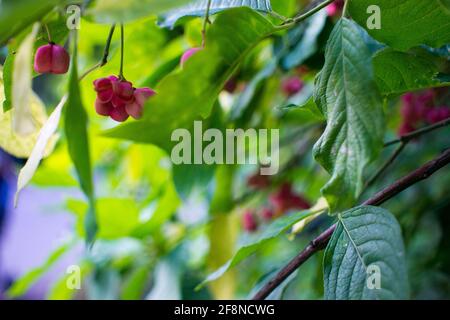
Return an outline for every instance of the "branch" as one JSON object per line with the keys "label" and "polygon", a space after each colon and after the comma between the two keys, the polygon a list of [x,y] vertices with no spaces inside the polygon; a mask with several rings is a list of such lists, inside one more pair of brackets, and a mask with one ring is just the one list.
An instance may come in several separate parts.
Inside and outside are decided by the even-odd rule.
{"label": "branch", "polygon": [[369,179],[365,185],[365,189],[366,189],[370,186],[380,177],[384,174],[384,173],[389,167],[397,158],[409,142],[401,142],[401,143],[390,157],[378,171]]}
{"label": "branch", "polygon": [[396,144],[401,142],[406,143],[422,135],[433,131],[446,126],[450,125],[450,118],[437,122],[437,123],[420,129],[412,132],[408,134],[404,135],[397,139],[388,142],[384,145],[385,147]]}
{"label": "branch", "polygon": [[293,18],[287,19],[284,23],[277,27],[278,30],[283,30],[288,29],[301,22],[305,20],[319,11],[335,1],[336,0],[326,0],[310,10],[300,15]]}
{"label": "branch", "polygon": [[[406,176],[398,180],[386,188],[376,194],[364,202],[362,205],[370,205],[377,206],[390,199],[404,190],[417,183],[428,178],[434,173],[445,166],[450,163],[450,149],[446,149],[443,153],[433,160],[420,167]],[[336,227],[336,224],[334,224],[316,238],[310,242],[310,244],[293,259],[270,281],[253,297],[253,300],[260,300],[264,299],[276,288],[291,274],[314,254],[319,251],[325,248],[333,233]]]}

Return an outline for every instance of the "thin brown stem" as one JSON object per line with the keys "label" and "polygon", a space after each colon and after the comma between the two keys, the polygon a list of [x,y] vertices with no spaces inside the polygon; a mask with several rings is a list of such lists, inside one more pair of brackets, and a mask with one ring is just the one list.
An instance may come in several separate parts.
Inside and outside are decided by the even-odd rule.
{"label": "thin brown stem", "polygon": [[296,17],[287,19],[283,24],[277,27],[278,30],[283,30],[288,29],[292,27],[305,20],[319,11],[335,1],[336,0],[326,0],[310,10]]}
{"label": "thin brown stem", "polygon": [[124,27],[123,22],[120,27],[121,35],[121,51],[120,66],[119,77],[121,80],[125,80],[125,78],[123,74],[124,56]]}
{"label": "thin brown stem", "polygon": [[382,176],[385,172],[393,163],[398,157],[401,153],[408,143],[409,142],[401,142],[401,143],[390,157],[384,164],[381,168],[377,170],[373,176],[369,179],[365,185],[365,189],[366,189],[372,185],[376,180]]}
{"label": "thin brown stem", "polygon": [[203,21],[202,34],[202,46],[204,49],[206,42],[206,32],[207,24],[210,23],[209,17],[211,4],[212,0],[208,0],[205,16],[204,23]]}
{"label": "thin brown stem", "polygon": [[51,34],[47,24],[44,24],[44,28],[45,28],[47,34],[48,42],[51,43],[52,41]]}
{"label": "thin brown stem", "polygon": [[420,129],[412,132],[408,134],[404,135],[397,139],[388,142],[383,146],[387,147],[398,143],[404,142],[408,142],[423,135],[444,127],[450,125],[450,118],[443,120],[434,124]]}
{"label": "thin brown stem", "polygon": [[[448,149],[433,160],[420,167],[406,176],[400,179],[362,203],[364,205],[371,205],[376,206],[381,204],[408,188],[417,183],[428,178],[434,173],[445,166],[450,163],[450,149]],[[280,272],[261,289],[257,293],[253,298],[255,300],[260,300],[264,299],[290,275],[313,255],[317,252],[324,249],[328,243],[336,227],[336,223],[310,242],[310,244],[285,266],[280,271]]]}
{"label": "thin brown stem", "polygon": [[114,23],[111,27],[105,46],[103,56],[100,62],[96,63],[96,64],[87,70],[79,77],[79,81],[83,80],[87,75],[99,68],[105,65],[108,61],[110,47],[115,28],[115,24]]}

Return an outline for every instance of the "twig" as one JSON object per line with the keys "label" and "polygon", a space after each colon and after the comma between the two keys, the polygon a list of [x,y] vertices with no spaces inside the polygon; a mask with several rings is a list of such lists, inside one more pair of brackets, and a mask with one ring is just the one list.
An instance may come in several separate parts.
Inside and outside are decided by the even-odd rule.
{"label": "twig", "polygon": [[[450,163],[450,148],[443,152],[443,153],[433,160],[420,167],[406,176],[398,180],[386,188],[376,194],[364,202],[363,205],[370,205],[377,206],[390,199],[404,190],[417,183],[426,179],[434,173],[445,166]],[[253,300],[260,300],[264,299],[276,288],[291,274],[314,254],[319,251],[325,248],[329,241],[336,227],[336,224],[334,224],[316,238],[310,242],[310,244],[293,259],[270,281],[253,297]]]}
{"label": "twig", "polygon": [[312,9],[296,17],[287,19],[283,24],[277,27],[278,30],[283,30],[288,29],[297,24],[305,20],[319,11],[335,1],[336,0],[326,0]]}
{"label": "twig", "polygon": [[124,27],[123,22],[120,26],[121,36],[121,51],[120,66],[119,77],[121,80],[125,80],[125,78],[123,74],[124,56]]}
{"label": "twig", "polygon": [[377,172],[369,179],[365,185],[365,189],[366,189],[372,185],[377,179],[383,175],[383,174],[387,169],[397,158],[409,142],[401,142],[401,143],[394,152],[391,156]]}
{"label": "twig", "polygon": [[350,0],[345,0],[344,6],[342,12],[342,16],[343,18],[346,17],[348,8],[348,3],[349,5]]}
{"label": "twig", "polygon": [[205,47],[206,41],[206,32],[207,24],[210,23],[209,17],[211,4],[212,0],[208,0],[205,16],[204,23],[203,21],[202,34],[202,47]]}
{"label": "twig", "polygon": [[79,77],[79,81],[83,80],[86,76],[98,68],[102,67],[103,66],[108,62],[109,52],[113,34],[115,29],[115,25],[114,23],[111,27],[104,50],[103,56],[100,62],[99,62],[87,70]]}
{"label": "twig", "polygon": [[422,135],[433,131],[446,126],[450,125],[450,118],[437,122],[437,123],[420,129],[412,132],[408,134],[404,135],[397,139],[388,142],[383,146],[387,147],[401,142],[408,142]]}

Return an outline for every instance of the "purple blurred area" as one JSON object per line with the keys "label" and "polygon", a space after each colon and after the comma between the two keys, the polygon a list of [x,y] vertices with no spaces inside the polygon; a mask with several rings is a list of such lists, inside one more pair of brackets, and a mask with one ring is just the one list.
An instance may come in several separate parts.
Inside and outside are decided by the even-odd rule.
{"label": "purple blurred area", "polygon": [[[0,298],[6,299],[4,292],[14,281],[33,269],[43,264],[54,249],[72,234],[73,226],[75,222],[74,216],[64,210],[63,206],[65,198],[69,196],[68,191],[54,188],[41,189],[30,186],[21,192],[20,200],[17,208],[13,209],[13,201],[17,176],[15,175],[16,165],[15,160],[1,151],[0,158]],[[54,283],[65,274],[67,267],[72,264],[76,263],[81,252],[80,247],[65,254],[43,277],[39,279],[21,299],[45,299],[49,290]]]}

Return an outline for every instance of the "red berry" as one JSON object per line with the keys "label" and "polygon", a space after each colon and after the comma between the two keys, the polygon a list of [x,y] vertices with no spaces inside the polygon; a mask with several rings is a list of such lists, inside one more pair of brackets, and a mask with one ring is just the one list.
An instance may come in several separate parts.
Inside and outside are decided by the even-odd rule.
{"label": "red berry", "polygon": [[121,106],[119,107],[114,107],[109,114],[112,119],[118,122],[123,122],[127,120],[129,116],[127,112],[126,111],[125,106]]}
{"label": "red berry", "polygon": [[238,83],[235,78],[231,78],[226,82],[224,86],[224,90],[231,94],[234,93],[237,88],[238,84]]}
{"label": "red berry", "polygon": [[304,86],[304,84],[302,80],[297,77],[292,77],[285,79],[282,84],[282,89],[286,96],[291,96],[296,94],[302,90]]}
{"label": "red berry", "polygon": [[262,215],[263,219],[268,221],[273,219],[275,216],[275,214],[272,209],[268,208],[263,208],[261,212],[261,217]]}
{"label": "red berry", "polygon": [[104,103],[109,102],[111,101],[114,93],[113,90],[113,83],[118,81],[118,78],[114,77],[115,76],[111,76],[107,78],[101,78],[94,81],[94,88],[97,93],[97,99],[102,102]]}
{"label": "red berry", "polygon": [[134,90],[131,82],[119,80],[120,81],[112,82],[113,95],[111,100],[114,107],[125,107],[126,104],[132,102],[134,98]]}
{"label": "red berry", "polygon": [[103,102],[97,97],[96,101],[95,102],[95,107],[97,114],[105,116],[109,116],[111,112],[114,108],[110,101],[105,103]]}
{"label": "red berry", "polygon": [[253,212],[249,210],[250,211],[247,211],[243,214],[242,221],[243,228],[248,232],[254,232],[257,230],[258,226],[255,216]]}
{"label": "red berry", "polygon": [[410,124],[406,122],[403,122],[400,127],[398,131],[398,135],[401,136],[407,135],[408,134],[416,130],[415,127]]}
{"label": "red berry", "polygon": [[450,107],[442,106],[443,107],[439,107],[431,108],[427,113],[426,118],[428,123],[433,124],[442,121],[450,117]]}
{"label": "red berry", "polygon": [[300,195],[293,193],[291,184],[285,182],[277,192],[269,197],[269,200],[276,212],[276,214],[281,214],[293,209],[300,209],[302,210],[311,208],[307,200]]}
{"label": "red berry", "polygon": [[36,52],[34,64],[34,68],[37,73],[44,73],[63,74],[67,72],[69,67],[70,62],[70,58],[68,53],[64,47],[51,43],[40,47],[39,47]]}
{"label": "red berry", "polygon": [[152,89],[148,88],[139,88],[134,91],[134,98],[133,102],[129,103],[125,106],[127,113],[131,116],[136,119],[138,119],[142,117],[143,109],[143,107],[146,101],[152,96],[156,94]]}
{"label": "red berry", "polygon": [[342,10],[344,5],[344,1],[342,0],[336,0],[335,2],[327,6],[326,9],[328,16],[334,17],[335,16],[339,15]]}
{"label": "red berry", "polygon": [[142,115],[143,107],[147,99],[154,95],[155,93],[151,88],[133,88],[132,83],[113,76],[105,78],[101,78],[94,81],[94,88],[97,93],[97,98],[95,104],[96,112],[100,115],[109,116],[114,120],[120,122],[127,120],[129,115],[138,120]]}
{"label": "red berry", "polygon": [[257,173],[248,178],[247,181],[247,185],[254,188],[255,189],[264,189],[270,186],[270,180],[268,176],[261,175]]}
{"label": "red berry", "polygon": [[202,50],[202,48],[198,47],[194,48],[192,48],[186,51],[182,56],[180,61],[181,67],[184,67],[185,62],[190,59],[193,55],[197,53],[197,52]]}

